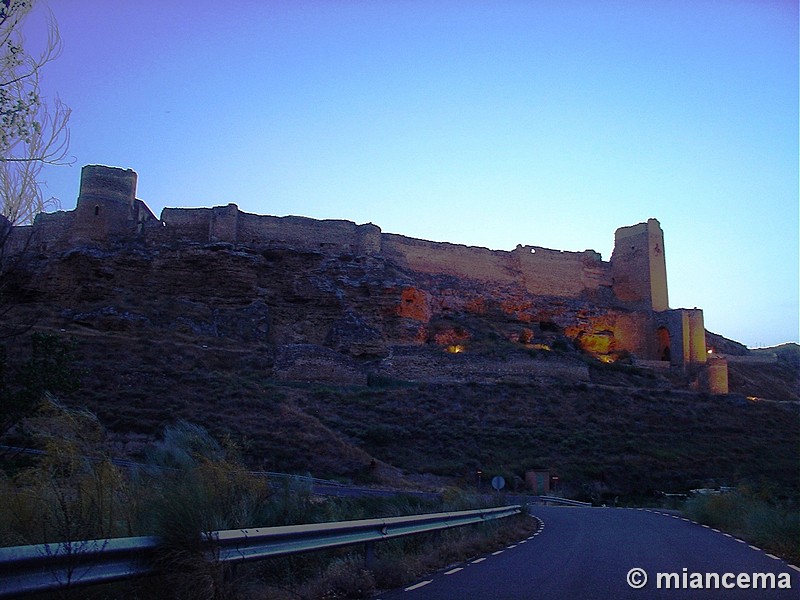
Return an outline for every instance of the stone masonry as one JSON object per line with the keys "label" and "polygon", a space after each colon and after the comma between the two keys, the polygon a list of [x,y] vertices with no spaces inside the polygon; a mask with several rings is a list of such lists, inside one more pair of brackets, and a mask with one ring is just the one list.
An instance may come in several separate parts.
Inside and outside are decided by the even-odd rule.
{"label": "stone masonry", "polygon": [[[324,255],[379,258],[423,279],[440,281],[464,282],[483,293],[468,299],[461,293],[440,292],[436,310],[431,309],[432,292],[408,286],[397,290],[398,314],[408,322],[427,322],[435,312],[447,309],[447,303],[475,308],[495,293],[506,311],[522,321],[535,321],[544,326],[548,321],[549,307],[572,303],[580,308],[558,327],[585,350],[601,357],[628,352],[643,360],[685,369],[703,369],[707,358],[701,309],[670,309],[668,299],[664,236],[657,219],[617,229],[611,261],[604,261],[596,251],[568,252],[520,244],[512,252],[416,239],[382,232],[378,226],[341,220],[320,220],[295,216],[282,217],[244,213],[234,204],[209,208],[165,208],[158,219],[136,195],[137,174],[133,170],[91,164],[83,169],[76,210],[39,215],[32,226],[15,228],[9,242],[10,249],[30,248],[41,254],[63,253],[77,247],[96,246],[109,248],[130,245],[148,248],[182,245],[218,244],[257,249],[287,249]],[[716,375],[708,380],[721,381],[723,377]]]}

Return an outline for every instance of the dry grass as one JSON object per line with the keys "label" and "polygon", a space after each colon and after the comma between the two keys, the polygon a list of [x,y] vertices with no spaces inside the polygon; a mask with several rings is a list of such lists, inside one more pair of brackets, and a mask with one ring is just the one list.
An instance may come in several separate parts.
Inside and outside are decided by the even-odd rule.
{"label": "dry grass", "polygon": [[718,495],[696,496],[689,499],[683,508],[688,515],[699,522],[727,531],[782,557],[795,564],[800,563],[800,513],[793,507],[777,504],[764,497],[760,497],[745,488],[737,491]]}
{"label": "dry grass", "polygon": [[669,389],[666,382],[633,368],[594,366],[592,375],[599,383],[516,384],[512,383],[412,384],[372,379],[373,386],[339,387],[278,383],[270,378],[271,348],[252,344],[245,348],[231,340],[179,334],[153,340],[148,332],[100,333],[88,330],[75,337],[76,369],[82,374],[80,389],[64,397],[73,405],[88,406],[110,432],[110,454],[138,458],[145,442],[155,440],[162,427],[182,419],[202,424],[218,437],[228,436],[240,445],[250,468],[297,473],[369,483],[395,484],[397,470],[371,467],[373,460],[412,473],[430,473],[464,485],[474,485],[474,471],[503,475],[511,485],[530,467],[548,467],[559,473],[564,492],[590,501],[639,500],[652,497],[656,491],[674,492],[709,485],[746,483],[788,497],[800,496],[797,443],[800,421],[795,406],[763,402],[753,403],[736,396],[720,397]]}
{"label": "dry grass", "polygon": [[378,546],[378,562],[374,570],[366,569],[363,557],[347,549],[274,559],[235,568],[211,559],[200,546],[200,533],[217,530],[367,518],[456,510],[484,505],[484,499],[450,492],[443,501],[423,500],[415,497],[326,499],[312,497],[303,486],[270,486],[265,478],[249,475],[236,457],[236,448],[216,440],[201,427],[182,422],[165,430],[159,442],[148,450],[148,468],[124,474],[106,460],[85,460],[86,453],[102,441],[103,431],[92,414],[52,403],[26,422],[36,425],[37,436],[51,441],[51,453],[14,475],[0,478],[0,542],[8,545],[138,535],[156,535],[162,540],[156,564],[161,568],[155,577],[93,588],[86,592],[90,597],[132,599],[142,597],[215,600],[290,596],[313,600],[368,597],[378,586],[392,586],[453,561],[465,559],[520,534],[521,523],[531,527],[532,519],[513,519],[398,540]]}

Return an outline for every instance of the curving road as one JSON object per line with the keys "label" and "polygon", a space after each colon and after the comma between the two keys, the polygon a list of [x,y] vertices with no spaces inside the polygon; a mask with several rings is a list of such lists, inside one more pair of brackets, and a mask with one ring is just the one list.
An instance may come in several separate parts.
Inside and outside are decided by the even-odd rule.
{"label": "curving road", "polygon": [[[739,599],[798,600],[800,596],[800,571],[787,563],[732,537],[704,526],[664,513],[637,509],[550,507],[535,507],[531,512],[544,524],[536,535],[521,543],[464,564],[454,565],[405,588],[377,595],[381,600],[524,600],[545,599],[549,600],[696,599]],[[782,583],[791,585],[791,589],[764,589],[759,579],[759,589],[753,589],[753,573],[773,573],[776,588]],[[627,582],[629,572],[635,568],[643,569],[649,579],[642,589],[634,589]],[[702,573],[703,585],[713,585],[714,579],[705,581],[705,573],[719,574],[719,589],[684,589],[699,582],[693,573]],[[736,586],[739,573],[742,585],[750,578],[749,588],[725,588],[725,584]],[[640,572],[630,575],[636,585],[641,582]],[[772,575],[763,580],[769,585]]]}

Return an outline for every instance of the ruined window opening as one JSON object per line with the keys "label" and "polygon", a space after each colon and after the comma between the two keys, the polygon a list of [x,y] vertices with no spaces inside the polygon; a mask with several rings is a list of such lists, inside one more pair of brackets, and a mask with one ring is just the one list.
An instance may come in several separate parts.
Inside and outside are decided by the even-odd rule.
{"label": "ruined window opening", "polygon": [[99,205],[96,205],[94,208],[94,215],[97,216],[99,215],[100,208]]}
{"label": "ruined window opening", "polygon": [[657,329],[658,351],[659,360],[667,362],[671,362],[670,335],[668,330],[665,326],[661,326]]}

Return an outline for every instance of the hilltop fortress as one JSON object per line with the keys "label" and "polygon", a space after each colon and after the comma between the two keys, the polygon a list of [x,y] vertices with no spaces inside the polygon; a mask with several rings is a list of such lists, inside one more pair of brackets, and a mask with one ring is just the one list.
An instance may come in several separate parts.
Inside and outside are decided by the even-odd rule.
{"label": "hilltop fortress", "polygon": [[383,309],[355,317],[352,303],[339,292],[340,316],[303,338],[288,333],[298,328],[275,317],[269,327],[271,342],[280,347],[305,342],[356,356],[360,352],[331,342],[342,322],[358,321],[361,329],[386,331],[390,345],[439,344],[444,349],[462,347],[471,334],[460,327],[448,328],[442,320],[453,314],[499,314],[503,335],[518,344],[541,348],[548,334],[558,333],[573,341],[578,348],[608,362],[629,355],[645,367],[678,369],[694,375],[704,389],[727,394],[727,369],[723,359],[709,360],[702,309],[669,308],[663,232],[657,219],[617,229],[611,261],[604,261],[596,251],[567,252],[522,244],[510,252],[428,241],[382,232],[378,226],[345,221],[257,215],[241,212],[235,204],[210,208],[165,208],[158,219],[136,195],[137,175],[134,171],[97,165],[83,167],[76,210],[38,215],[32,226],[15,228],[9,242],[12,249],[28,248],[40,256],[53,256],[84,247],[153,249],[211,245],[217,248],[246,248],[259,251],[286,250],[371,264],[389,265],[402,275],[378,284],[360,284]]}

